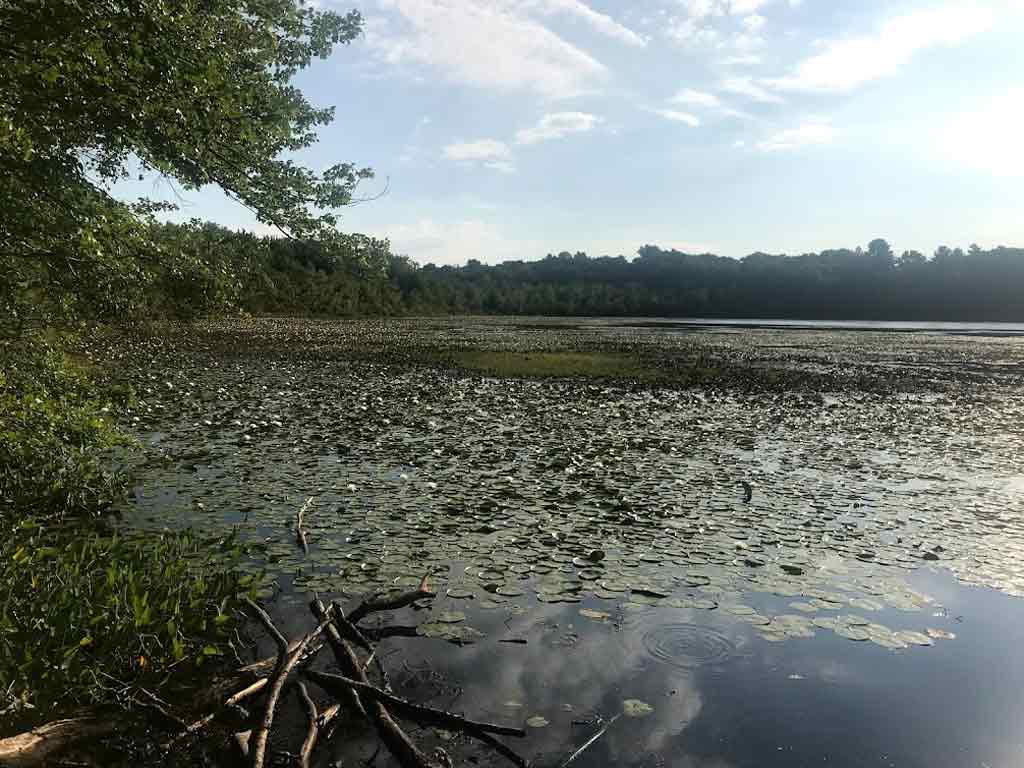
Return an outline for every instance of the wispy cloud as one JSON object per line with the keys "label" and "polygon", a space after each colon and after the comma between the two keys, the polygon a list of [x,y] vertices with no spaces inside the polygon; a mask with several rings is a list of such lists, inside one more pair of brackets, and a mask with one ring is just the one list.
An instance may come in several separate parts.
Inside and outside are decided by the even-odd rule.
{"label": "wispy cloud", "polygon": [[894,75],[918,53],[936,45],[957,43],[984,32],[993,24],[993,13],[987,8],[970,2],[956,2],[934,8],[910,12],[885,22],[877,34],[837,41],[827,45],[824,51],[802,61],[792,74],[768,82],[774,88],[792,91],[847,91],[873,80]]}
{"label": "wispy cloud", "polygon": [[684,123],[692,127],[699,127],[701,123],[700,119],[692,114],[671,109],[664,109],[657,108],[648,110],[658,115],[667,120]]}
{"label": "wispy cloud", "polygon": [[686,88],[679,91],[669,100],[674,103],[692,105],[711,108],[716,108],[721,106],[721,100],[715,95],[711,93]]}
{"label": "wispy cloud", "polygon": [[720,87],[723,91],[746,97],[760,103],[782,103],[784,99],[758,83],[752,77],[733,77],[722,80]]}
{"label": "wispy cloud", "polygon": [[510,149],[504,142],[492,139],[482,139],[474,141],[458,142],[445,146],[443,152],[446,158],[458,161],[477,161],[503,159],[510,157]]}
{"label": "wispy cloud", "polygon": [[804,122],[793,128],[783,130],[757,143],[757,149],[766,152],[772,152],[797,149],[804,146],[829,144],[835,139],[836,132],[831,122],[823,119],[812,119]]}
{"label": "wispy cloud", "polygon": [[582,112],[558,112],[544,115],[535,126],[519,130],[515,136],[516,143],[527,145],[554,139],[559,139],[572,134],[588,132],[601,123],[603,119],[595,115]]}
{"label": "wispy cloud", "polygon": [[646,45],[644,39],[638,34],[606,14],[598,12],[579,0],[530,0],[524,6],[529,7],[537,7],[543,12],[548,13],[563,12],[581,19],[599,33],[633,46],[642,47]]}
{"label": "wispy cloud", "polygon": [[433,68],[454,82],[491,89],[529,91],[551,99],[567,98],[592,90],[608,73],[603,64],[521,11],[484,0],[379,0],[381,6],[394,12],[398,18],[369,25],[366,31],[367,42],[380,58],[390,64]]}

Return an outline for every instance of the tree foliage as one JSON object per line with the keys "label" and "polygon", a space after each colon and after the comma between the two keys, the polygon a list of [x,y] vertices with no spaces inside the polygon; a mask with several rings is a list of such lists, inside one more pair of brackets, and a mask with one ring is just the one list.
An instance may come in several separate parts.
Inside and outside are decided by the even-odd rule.
{"label": "tree foliage", "polygon": [[358,12],[340,15],[279,0],[3,0],[0,13],[0,315],[20,329],[27,322],[51,324],[75,319],[121,317],[144,306],[147,288],[166,272],[204,272],[194,255],[153,237],[153,216],[162,206],[147,202],[121,204],[110,193],[111,185],[141,170],[161,172],[189,190],[213,183],[290,237],[331,243],[336,239],[334,210],[349,202],[357,184],[371,172],[343,162],[318,175],[296,162],[293,156],[316,141],[315,129],[333,119],[333,108],[315,108],[290,81],[299,70],[356,37],[362,25]]}

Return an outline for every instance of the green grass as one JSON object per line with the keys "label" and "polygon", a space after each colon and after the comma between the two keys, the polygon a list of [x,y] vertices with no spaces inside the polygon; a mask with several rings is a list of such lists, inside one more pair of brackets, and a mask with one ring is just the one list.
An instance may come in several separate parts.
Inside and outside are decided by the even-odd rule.
{"label": "green grass", "polygon": [[500,376],[612,378],[648,380],[663,377],[657,369],[647,366],[634,357],[624,354],[600,352],[520,352],[473,350],[456,353],[452,361],[459,367]]}

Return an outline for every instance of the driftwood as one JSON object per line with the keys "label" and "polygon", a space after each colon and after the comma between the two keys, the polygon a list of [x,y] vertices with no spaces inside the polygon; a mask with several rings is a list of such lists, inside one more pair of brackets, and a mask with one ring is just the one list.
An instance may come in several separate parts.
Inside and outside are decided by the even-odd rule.
{"label": "driftwood", "polygon": [[[411,740],[393,719],[383,704],[375,699],[358,697],[362,706],[385,746],[404,768],[441,768],[438,764],[430,760]],[[335,654],[339,665],[346,675],[359,682],[369,684],[365,671],[348,642],[339,636]],[[316,600],[310,606],[318,620],[323,621],[328,615],[321,602]]]}
{"label": "driftwood", "polygon": [[73,743],[88,739],[106,736],[115,731],[119,724],[115,718],[80,717],[63,719],[40,726],[27,732],[6,738],[0,740],[0,765],[16,768],[27,768],[50,764],[52,757],[64,751]]}
{"label": "driftwood", "polygon": [[[348,670],[354,665],[358,665],[358,660],[341,637],[337,627],[332,623],[328,625],[326,632],[329,643],[338,665],[343,669]],[[368,715],[358,695],[350,689],[347,696],[342,697],[356,713],[366,718]],[[317,620],[323,622],[328,616],[325,607],[319,599],[315,599],[310,604],[310,608]]]}
{"label": "driftwood", "polygon": [[262,717],[258,725],[253,731],[250,748],[251,762],[253,768],[262,768],[264,764],[267,744],[274,716],[276,706],[289,674],[301,658],[306,647],[326,628],[329,617],[301,640],[293,650],[289,650],[289,644],[273,623],[264,610],[247,598],[246,602],[278,644],[279,652],[274,674],[269,685],[267,699]]}
{"label": "driftwood", "polygon": [[307,734],[300,749],[299,758],[300,768],[310,768],[310,761],[319,733],[319,715],[315,704],[310,696],[304,683],[300,681],[297,686],[302,701],[307,714],[308,724]]}
{"label": "driftwood", "polygon": [[505,745],[493,738],[491,734],[524,737],[526,732],[520,728],[473,721],[448,712],[413,703],[395,696],[367,683],[347,678],[343,676],[307,670],[305,675],[332,694],[339,695],[346,689],[355,690],[361,695],[366,695],[387,706],[398,715],[423,725],[458,730],[486,743],[494,748],[516,765],[524,768],[529,764]]}
{"label": "driftwood", "polygon": [[295,529],[297,542],[301,547],[306,555],[310,554],[307,539],[307,534],[303,526],[303,519],[305,511],[313,505],[314,497],[308,497],[298,511],[296,517]]}
{"label": "driftwood", "polygon": [[356,624],[363,618],[370,613],[394,610],[410,605],[418,600],[435,597],[436,593],[430,590],[428,582],[429,573],[423,577],[418,589],[396,595],[379,597],[364,601],[348,615],[348,619],[352,624]]}
{"label": "driftwood", "polygon": [[[233,734],[233,742],[249,765],[264,768],[277,707],[296,668],[314,658],[323,645],[330,645],[342,675],[331,675],[307,670],[305,675],[373,725],[383,745],[402,768],[440,768],[451,763],[441,750],[431,757],[423,752],[396,721],[395,716],[422,725],[458,730],[491,746],[519,768],[528,763],[491,734],[523,737],[523,729],[478,722],[402,699],[392,693],[379,654],[356,622],[372,613],[404,607],[417,600],[434,596],[425,576],[416,591],[364,600],[348,619],[337,603],[328,608],[318,599],[309,605],[319,624],[301,639],[289,643],[263,608],[248,599],[246,604],[277,645],[277,654],[241,668],[225,678],[215,680],[196,693],[187,711],[208,713],[188,724],[167,703],[144,690],[150,700],[139,702],[156,709],[177,733],[161,746],[167,752],[183,738],[200,733],[224,711],[251,697],[261,696],[262,702],[254,727]],[[61,719],[19,735],[0,740],[0,765],[18,768],[32,768],[54,764],[57,756],[79,741],[108,736],[124,724],[116,715]],[[330,727],[343,709],[338,702],[319,710],[302,681],[295,684],[306,715],[307,729],[298,756],[299,768],[309,768],[318,742],[330,737]],[[379,686],[371,683],[366,672],[375,662],[380,678]],[[359,658],[355,646],[366,652],[365,661]],[[295,528],[301,532],[302,509]]]}
{"label": "driftwood", "polygon": [[383,703],[401,716],[423,725],[457,729],[472,735],[479,733],[491,733],[508,736],[525,737],[526,733],[522,728],[469,720],[458,715],[411,702],[384,691],[378,687],[339,675],[308,670],[304,674],[329,692],[335,694],[347,688],[353,689],[361,695],[367,695]]}

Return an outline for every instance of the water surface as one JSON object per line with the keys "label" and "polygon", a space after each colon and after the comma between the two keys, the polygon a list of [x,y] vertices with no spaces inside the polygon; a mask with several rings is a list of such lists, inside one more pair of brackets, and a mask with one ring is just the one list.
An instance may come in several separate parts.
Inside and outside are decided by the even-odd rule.
{"label": "water surface", "polygon": [[[414,699],[507,723],[547,720],[516,747],[540,765],[555,766],[633,698],[653,708],[645,718],[619,718],[574,766],[1023,766],[1024,600],[1023,342],[1018,339],[836,330],[742,329],[696,337],[606,323],[430,320],[338,323],[271,321],[217,327],[186,349],[152,355],[136,369],[143,399],[134,424],[147,449],[132,504],[122,510],[124,526],[232,531],[267,544],[267,564],[280,584],[273,610],[296,633],[310,625],[304,606],[312,592],[351,603],[367,592],[413,586],[427,573],[439,595],[432,606],[384,617],[381,652],[398,690]],[[626,349],[667,361],[697,359],[717,369],[732,365],[796,374],[784,388],[729,380],[693,388],[609,382],[490,378],[417,362],[421,351],[435,349]],[[338,758],[369,757],[373,740],[356,724],[334,748]],[[290,531],[294,511],[311,496],[309,556],[297,549]],[[419,734],[461,756],[498,761],[440,733]]]}

